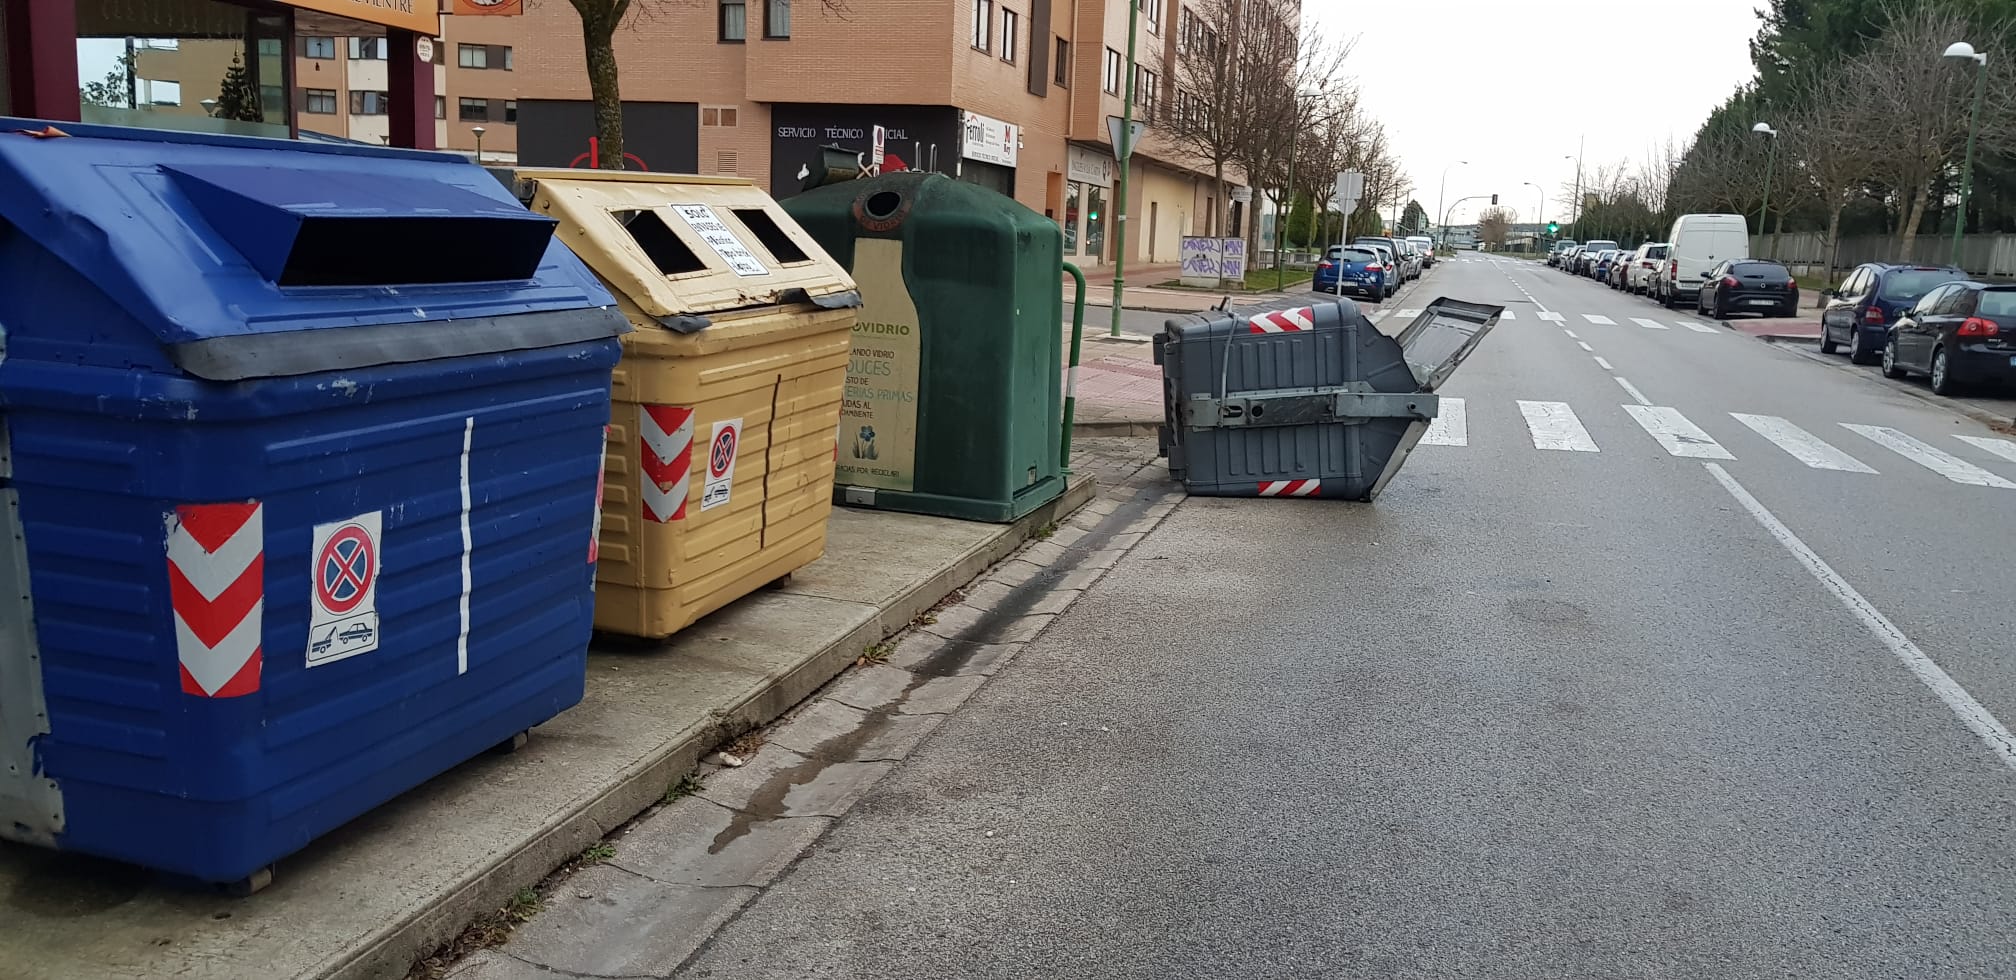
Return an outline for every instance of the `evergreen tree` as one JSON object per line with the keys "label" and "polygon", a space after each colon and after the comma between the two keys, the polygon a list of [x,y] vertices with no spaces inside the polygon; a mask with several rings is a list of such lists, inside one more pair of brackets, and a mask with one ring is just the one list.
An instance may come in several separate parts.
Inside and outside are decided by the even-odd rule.
{"label": "evergreen tree", "polygon": [[245,65],[239,55],[234,54],[231,64],[227,68],[220,85],[213,116],[220,119],[250,122],[263,122],[263,108],[258,88],[252,83]]}

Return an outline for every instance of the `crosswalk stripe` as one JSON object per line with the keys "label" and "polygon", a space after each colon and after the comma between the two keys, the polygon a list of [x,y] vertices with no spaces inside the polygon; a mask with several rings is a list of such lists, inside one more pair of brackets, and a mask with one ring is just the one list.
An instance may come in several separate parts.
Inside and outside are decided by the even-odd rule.
{"label": "crosswalk stripe", "polygon": [[1660,406],[1627,405],[1622,406],[1645,431],[1673,456],[1680,457],[1731,460],[1736,458],[1675,408]]}
{"label": "crosswalk stripe", "polygon": [[1553,312],[1542,311],[1538,314],[1538,318],[1542,320],[1556,323],[1563,322],[1564,318],[1562,314]]}
{"label": "crosswalk stripe", "polygon": [[1731,416],[1810,468],[1872,474],[1878,473],[1875,469],[1781,417],[1731,412]]}
{"label": "crosswalk stripe", "polygon": [[1968,436],[1961,435],[1955,437],[1960,440],[2004,459],[2016,462],[2016,444],[2008,440],[1988,437]]}
{"label": "crosswalk stripe", "polygon": [[1637,317],[1631,317],[1633,322],[1647,329],[1664,330],[1670,329],[1666,325],[1647,318]]}
{"label": "crosswalk stripe", "polygon": [[1715,328],[1699,323],[1695,321],[1682,319],[1675,321],[1681,326],[1685,328],[1696,332],[1713,333],[1717,332]]}
{"label": "crosswalk stripe", "polygon": [[1500,321],[1511,321],[1517,319],[1516,311],[1508,309],[1502,312],[1500,316]]}
{"label": "crosswalk stripe", "polygon": [[1583,318],[1592,324],[1601,325],[1615,325],[1615,322],[1606,316],[1591,314],[1582,314]]}
{"label": "crosswalk stripe", "polygon": [[1840,423],[1846,428],[1956,483],[2006,489],[2016,489],[2016,484],[1892,428],[1877,426]]}
{"label": "crosswalk stripe", "polygon": [[1445,397],[1440,400],[1438,415],[1430,424],[1421,440],[1420,445],[1453,446],[1467,446],[1467,417],[1464,399],[1456,397]]}
{"label": "crosswalk stripe", "polygon": [[1568,404],[1561,402],[1518,400],[1517,404],[1524,416],[1536,449],[1584,452],[1601,452]]}

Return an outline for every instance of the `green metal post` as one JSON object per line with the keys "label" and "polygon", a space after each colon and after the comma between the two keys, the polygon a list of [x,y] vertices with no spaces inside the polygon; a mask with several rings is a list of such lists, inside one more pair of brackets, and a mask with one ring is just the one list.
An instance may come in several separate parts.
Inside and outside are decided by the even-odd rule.
{"label": "green metal post", "polygon": [[1138,22],[1142,0],[1126,0],[1130,5],[1122,119],[1116,148],[1120,170],[1115,215],[1115,253],[1110,337],[1121,337],[1128,198],[1132,147],[1132,112],[1136,95]]}
{"label": "green metal post", "polygon": [[1979,113],[1981,108],[1985,83],[1985,63],[1977,63],[1977,84],[1970,116],[1970,124],[1963,166],[1963,174],[1959,207],[1953,234],[1950,265],[1960,269],[1962,242],[1968,205],[1971,194],[1971,172]]}
{"label": "green metal post", "polygon": [[[1274,232],[1275,250],[1276,292],[1284,290],[1284,277],[1282,254],[1286,244],[1286,232],[1288,223],[1277,207]],[[1295,191],[1294,175],[1296,159],[1296,143],[1291,135],[1291,153],[1288,168],[1288,180],[1286,193],[1288,206],[1288,214],[1292,216]]]}
{"label": "green metal post", "polygon": [[1075,285],[1074,307],[1065,396],[1063,401],[1060,467],[1064,473],[1070,473],[1070,455],[1075,413],[1075,391],[1078,378],[1085,313],[1086,281],[1082,271],[1074,264],[1065,261],[1063,268],[1073,278]]}
{"label": "green metal post", "polygon": [[1768,215],[1769,196],[1775,163],[1775,153],[1777,142],[1777,137],[1775,133],[1767,137],[1770,141],[1770,147],[1767,157],[1767,169],[1763,189],[1763,200],[1760,206],[1760,214],[1758,232],[1760,239],[1765,235],[1765,227]]}

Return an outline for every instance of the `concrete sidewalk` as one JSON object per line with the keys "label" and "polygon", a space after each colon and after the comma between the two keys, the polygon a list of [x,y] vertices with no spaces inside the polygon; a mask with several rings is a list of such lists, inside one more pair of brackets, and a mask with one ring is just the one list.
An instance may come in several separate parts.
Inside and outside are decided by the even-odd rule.
{"label": "concrete sidewalk", "polygon": [[1756,318],[1734,319],[1718,321],[1724,326],[1734,331],[1759,338],[1794,340],[1817,340],[1821,333],[1821,321],[1816,317],[1809,319],[1769,318]]}
{"label": "concrete sidewalk", "polygon": [[10,844],[0,847],[0,885],[11,911],[0,924],[0,975],[10,980],[89,980],[403,977],[411,965],[664,797],[718,744],[778,717],[882,641],[1091,497],[1093,481],[1078,475],[1062,498],[1007,526],[873,511],[836,509],[825,556],[777,588],[750,596],[659,645],[597,643],[590,653],[584,702],[537,729],[517,754],[477,758],[354,821],[279,864],[273,886],[249,898],[235,899],[166,886],[140,869]]}

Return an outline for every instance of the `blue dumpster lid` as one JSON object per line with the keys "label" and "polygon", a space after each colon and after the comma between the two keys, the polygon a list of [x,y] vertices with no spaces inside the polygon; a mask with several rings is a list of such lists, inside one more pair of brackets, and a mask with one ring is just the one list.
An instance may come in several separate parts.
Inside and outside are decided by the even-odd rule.
{"label": "blue dumpster lid", "polygon": [[[0,218],[86,277],[164,343],[179,366],[198,376],[231,379],[453,355],[541,346],[617,335],[627,328],[605,288],[553,235],[554,220],[527,211],[494,177],[459,154],[74,124],[0,118]],[[383,330],[390,325],[445,321],[493,321],[512,317],[510,329],[471,332]],[[301,345],[278,335],[358,327],[381,327],[328,345]],[[326,363],[331,347],[345,348],[347,363]],[[553,313],[601,309],[601,316],[553,317]],[[403,336],[412,336],[412,351],[400,351]]]}

